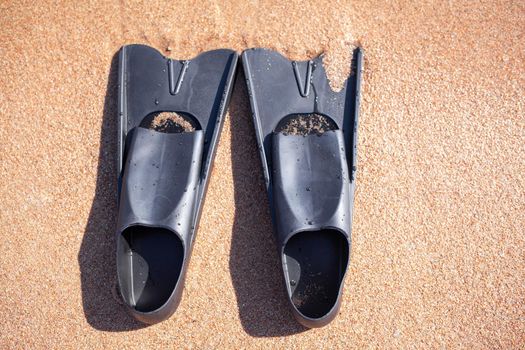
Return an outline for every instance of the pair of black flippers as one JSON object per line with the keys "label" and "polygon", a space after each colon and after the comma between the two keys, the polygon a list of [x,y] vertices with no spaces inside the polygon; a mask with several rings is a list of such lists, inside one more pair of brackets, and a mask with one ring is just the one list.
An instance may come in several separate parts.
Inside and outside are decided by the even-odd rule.
{"label": "pair of black flippers", "polygon": [[[118,156],[119,204],[117,235],[117,264],[120,292],[128,308],[137,319],[146,323],[155,323],[166,319],[175,311],[180,301],[185,278],[214,156],[231,94],[238,60],[237,52],[229,50],[216,50],[203,53],[191,60],[179,61],[166,58],[155,49],[142,45],[131,45],[121,48],[119,66],[119,152]],[[356,142],[362,53],[360,49],[355,49],[352,71],[342,90],[336,93],[330,88],[320,56],[312,61],[292,62],[276,52],[263,49],[251,49],[243,52],[242,58],[269,198],[277,245],[281,259],[286,288],[293,312],[298,321],[308,327],[318,327],[329,323],[339,310],[343,282],[349,260],[356,154]],[[164,112],[175,112],[179,121],[163,118]]]}

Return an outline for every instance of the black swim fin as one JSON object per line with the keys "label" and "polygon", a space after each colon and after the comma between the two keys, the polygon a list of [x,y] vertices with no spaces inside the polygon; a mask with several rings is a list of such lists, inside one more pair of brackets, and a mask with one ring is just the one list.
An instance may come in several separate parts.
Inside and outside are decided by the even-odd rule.
{"label": "black swim fin", "polygon": [[242,57],[257,137],[271,209],[274,228],[283,270],[287,293],[296,319],[306,327],[322,327],[334,319],[340,307],[344,278],[348,267],[351,243],[351,229],[355,182],[357,129],[362,58],[362,52],[359,48],[354,51],[352,71],[341,91],[335,92],[331,89],[322,62],[322,56],[310,61],[291,61],[276,52],[264,49],[251,49],[243,52]]}
{"label": "black swim fin", "polygon": [[119,66],[119,118],[118,153],[119,209],[117,231],[117,265],[119,286],[122,297],[131,313],[140,321],[151,324],[167,319],[176,310],[181,298],[185,276],[200,216],[212,164],[232,89],[238,56],[236,52],[229,50],[218,50],[205,52],[188,61],[179,61],[166,58],[153,48],[142,45],[129,45],[121,48]]}

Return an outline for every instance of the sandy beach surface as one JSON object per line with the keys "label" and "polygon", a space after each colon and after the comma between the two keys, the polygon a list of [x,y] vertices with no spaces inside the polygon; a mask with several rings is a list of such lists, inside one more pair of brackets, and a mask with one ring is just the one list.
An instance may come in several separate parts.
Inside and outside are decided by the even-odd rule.
{"label": "sandy beach surface", "polygon": [[[255,0],[229,2],[171,1],[152,4],[107,2],[1,1],[0,12],[0,349],[54,349],[281,348],[313,349],[326,348],[525,348],[525,3],[521,1],[288,1],[282,4]],[[127,315],[116,293],[115,243],[116,193],[116,73],[118,48],[129,43],[146,43],[177,59],[190,58],[208,49],[269,47],[295,59],[308,59],[324,51],[330,81],[336,89],[348,75],[352,45],[361,45],[365,52],[352,254],[341,312],[334,322],[323,329],[306,330],[297,325],[288,308],[272,231],[243,72],[238,76],[221,139],[182,300],[177,313],[167,321],[146,328]]]}

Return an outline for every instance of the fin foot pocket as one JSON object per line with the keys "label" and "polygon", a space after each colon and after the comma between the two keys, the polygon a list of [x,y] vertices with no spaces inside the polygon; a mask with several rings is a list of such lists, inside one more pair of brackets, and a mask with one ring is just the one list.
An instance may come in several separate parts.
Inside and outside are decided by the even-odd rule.
{"label": "fin foot pocket", "polygon": [[274,133],[272,141],[273,153],[273,189],[274,221],[277,237],[282,246],[283,273],[287,284],[288,297],[294,309],[294,314],[300,322],[309,327],[317,327],[328,323],[336,314],[339,307],[339,297],[342,292],[342,284],[348,263],[351,214],[349,199],[350,191],[343,136],[341,129],[316,134],[298,135],[286,135],[282,133]]}
{"label": "fin foot pocket", "polygon": [[285,278],[288,282],[292,302],[295,308],[306,317],[315,319],[326,316],[336,303],[347,266],[349,247],[345,236],[336,230],[320,230],[318,231],[308,231],[300,232],[291,237],[286,244],[284,250]]}
{"label": "fin foot pocket", "polygon": [[117,235],[117,268],[122,296],[128,308],[136,318],[145,323],[154,323],[166,319],[174,312],[181,298],[183,282],[188,260],[187,251],[193,230],[195,209],[198,194],[199,178],[204,140],[202,130],[179,133],[168,133],[137,127],[131,136],[122,180]]}
{"label": "fin foot pocket", "polygon": [[119,274],[121,278],[121,288],[122,294],[127,303],[133,306],[135,310],[145,313],[156,310],[166,303],[173,292],[180,276],[184,257],[184,249],[180,238],[174,233],[167,229],[137,225],[127,228],[120,237],[119,244],[125,253],[119,255]]}

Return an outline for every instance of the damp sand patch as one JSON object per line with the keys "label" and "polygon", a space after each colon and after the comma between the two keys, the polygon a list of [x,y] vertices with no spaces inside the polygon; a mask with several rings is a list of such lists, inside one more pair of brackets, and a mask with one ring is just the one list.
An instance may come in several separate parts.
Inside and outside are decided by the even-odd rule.
{"label": "damp sand patch", "polygon": [[280,132],[286,135],[299,135],[303,136],[315,134],[319,135],[331,130],[337,130],[337,125],[331,119],[323,115],[313,113],[308,114],[300,114],[294,115],[286,119],[278,125],[275,132]]}
{"label": "damp sand patch", "polygon": [[160,112],[152,115],[145,118],[141,124],[141,128],[142,127],[160,132],[167,133],[177,133],[194,132],[197,128],[196,122],[191,119],[192,118],[181,113],[171,112]]}

